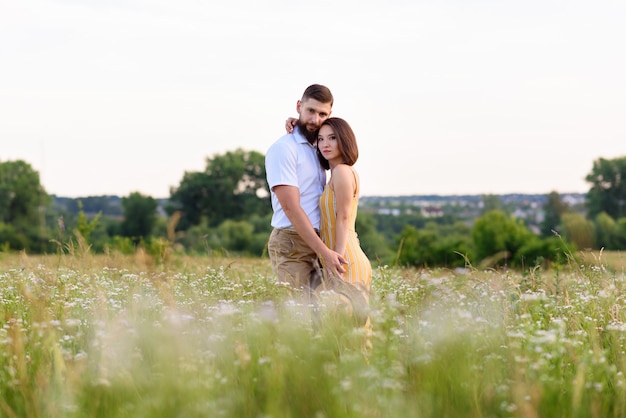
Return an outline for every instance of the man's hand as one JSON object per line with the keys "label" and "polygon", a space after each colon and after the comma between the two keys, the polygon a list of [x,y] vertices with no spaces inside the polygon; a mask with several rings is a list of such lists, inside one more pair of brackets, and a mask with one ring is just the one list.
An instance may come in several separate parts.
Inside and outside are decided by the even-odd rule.
{"label": "man's hand", "polygon": [[343,275],[346,271],[347,262],[344,256],[336,252],[325,247],[325,250],[320,254],[318,254],[324,267],[328,272],[330,274],[336,277],[343,278]]}
{"label": "man's hand", "polygon": [[347,262],[344,256],[328,248],[322,241],[314,229],[304,210],[300,207],[299,192],[297,186],[277,185],[273,190],[277,197],[286,215],[299,235],[318,256],[324,267],[329,273],[342,278]]}

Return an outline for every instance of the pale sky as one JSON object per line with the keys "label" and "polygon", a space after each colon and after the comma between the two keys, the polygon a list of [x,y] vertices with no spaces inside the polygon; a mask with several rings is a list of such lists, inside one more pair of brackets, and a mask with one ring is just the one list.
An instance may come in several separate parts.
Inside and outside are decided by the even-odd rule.
{"label": "pale sky", "polygon": [[348,120],[356,134],[361,154],[356,166],[361,176],[362,195],[485,194],[571,192],[587,192],[590,186],[584,180],[596,159],[626,157],[626,1],[536,0],[515,1],[487,0],[292,1],[112,0],[20,1],[0,0],[0,161],[23,159],[39,172],[46,192],[70,198],[109,194],[124,196],[136,191],[158,198],[169,197],[170,187],[179,185],[185,171],[203,171],[206,158],[239,148],[263,152],[284,132],[284,119],[296,115],[295,106],[305,88],[314,82],[328,85],[336,98],[332,114]]}

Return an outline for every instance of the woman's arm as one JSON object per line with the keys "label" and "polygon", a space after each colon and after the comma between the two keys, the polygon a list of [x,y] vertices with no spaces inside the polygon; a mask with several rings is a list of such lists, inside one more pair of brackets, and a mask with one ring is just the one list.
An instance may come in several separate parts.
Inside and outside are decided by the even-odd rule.
{"label": "woman's arm", "polygon": [[345,257],[348,239],[348,235],[350,224],[350,218],[353,198],[356,188],[355,179],[350,166],[344,164],[340,164],[333,169],[332,176],[333,189],[335,194],[336,204],[335,246],[334,250]]}
{"label": "woman's arm", "polygon": [[288,117],[286,121],[285,126],[287,133],[292,133],[294,129],[297,124],[298,119],[292,117]]}

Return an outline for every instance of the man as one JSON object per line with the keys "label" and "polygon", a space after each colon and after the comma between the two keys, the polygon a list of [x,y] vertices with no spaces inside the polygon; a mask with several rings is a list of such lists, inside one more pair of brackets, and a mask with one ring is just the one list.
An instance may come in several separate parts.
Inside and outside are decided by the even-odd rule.
{"label": "man", "polygon": [[319,262],[320,258],[329,274],[340,276],[346,271],[342,265],[346,263],[344,257],[324,245],[319,236],[319,227],[320,219],[319,200],[326,182],[326,173],[320,164],[316,154],[317,133],[321,125],[331,114],[333,102],[333,96],[328,88],[314,83],[305,90],[301,99],[297,101],[296,109],[299,116],[295,129],[277,140],[267,151],[265,160],[267,179],[271,192],[272,207],[274,212],[271,223],[273,230],[268,241],[268,251],[274,271],[279,281],[289,283],[296,289],[304,289],[306,296],[320,281]]}

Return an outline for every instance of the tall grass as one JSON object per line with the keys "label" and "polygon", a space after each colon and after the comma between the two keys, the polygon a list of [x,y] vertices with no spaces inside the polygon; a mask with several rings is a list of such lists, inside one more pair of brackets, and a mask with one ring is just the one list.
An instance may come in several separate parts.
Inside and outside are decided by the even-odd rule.
{"label": "tall grass", "polygon": [[599,261],[566,266],[550,271],[535,270],[525,274],[510,271],[444,270],[418,270],[384,267],[375,269],[371,302],[371,349],[364,349],[365,331],[340,314],[328,312],[320,326],[312,327],[311,308],[297,303],[284,285],[275,282],[267,260],[172,257],[167,264],[156,264],[147,257],[95,256],[86,253],[38,258],[0,254],[0,417],[591,417],[626,417],[625,279],[623,270],[608,268]]}

